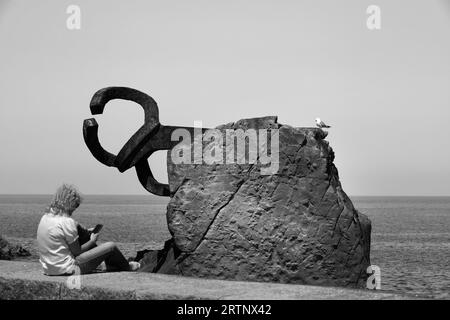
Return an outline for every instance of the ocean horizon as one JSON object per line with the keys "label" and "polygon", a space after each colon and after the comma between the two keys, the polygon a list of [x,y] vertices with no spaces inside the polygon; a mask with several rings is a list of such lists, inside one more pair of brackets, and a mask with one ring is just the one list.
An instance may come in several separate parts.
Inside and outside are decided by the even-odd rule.
{"label": "ocean horizon", "polygon": [[[371,249],[371,264],[381,267],[381,290],[420,295],[438,298],[450,298],[450,229],[450,196],[350,196],[355,208],[369,217],[372,222]],[[100,237],[102,241],[116,241],[127,256],[133,257],[137,250],[161,248],[165,240],[170,238],[165,215],[168,198],[151,195],[93,195],[85,194],[83,203],[73,216],[75,220],[89,227],[99,223],[105,224]],[[34,254],[28,260],[37,260],[35,241],[36,229],[41,216],[52,197],[50,194],[0,194],[0,234],[12,242],[22,244]]]}

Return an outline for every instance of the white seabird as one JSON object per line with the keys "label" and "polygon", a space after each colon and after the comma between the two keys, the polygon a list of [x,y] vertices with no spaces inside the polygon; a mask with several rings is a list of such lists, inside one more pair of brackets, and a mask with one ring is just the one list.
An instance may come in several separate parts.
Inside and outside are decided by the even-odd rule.
{"label": "white seabird", "polygon": [[316,118],[315,120],[317,127],[322,128],[330,128],[330,126],[326,125],[320,118]]}

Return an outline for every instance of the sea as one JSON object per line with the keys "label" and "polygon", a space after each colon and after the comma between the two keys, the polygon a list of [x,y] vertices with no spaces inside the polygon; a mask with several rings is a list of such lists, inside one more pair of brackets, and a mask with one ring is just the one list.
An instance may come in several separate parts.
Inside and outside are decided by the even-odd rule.
{"label": "sea", "polygon": [[[382,291],[439,299],[450,299],[450,197],[356,197],[351,197],[356,208],[369,217],[372,222],[371,247],[371,264],[379,267]],[[162,248],[165,240],[170,238],[165,215],[168,199],[151,195],[87,195],[79,209],[74,214],[74,218],[85,226],[90,227],[100,223],[104,224],[100,239],[117,242],[126,256],[133,257],[138,250]],[[51,195],[0,195],[0,234],[13,243],[21,244],[32,252],[32,256],[24,259],[37,261],[37,256],[35,236],[38,223],[43,212],[51,199]]]}

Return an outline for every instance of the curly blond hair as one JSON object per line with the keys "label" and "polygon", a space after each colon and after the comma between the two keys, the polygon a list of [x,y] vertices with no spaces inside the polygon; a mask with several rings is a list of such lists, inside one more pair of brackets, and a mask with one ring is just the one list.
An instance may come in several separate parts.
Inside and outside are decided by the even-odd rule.
{"label": "curly blond hair", "polygon": [[71,215],[76,208],[78,208],[82,201],[83,200],[81,195],[75,186],[67,184],[64,184],[58,188],[48,208],[50,212],[60,215],[66,214]]}

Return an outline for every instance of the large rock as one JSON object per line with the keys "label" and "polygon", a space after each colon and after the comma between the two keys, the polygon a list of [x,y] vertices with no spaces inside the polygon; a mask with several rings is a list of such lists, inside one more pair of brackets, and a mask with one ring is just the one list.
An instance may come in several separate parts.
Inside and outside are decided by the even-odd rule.
{"label": "large rock", "polygon": [[2,237],[0,235],[0,260],[11,260],[17,257],[21,257],[30,256],[31,254],[30,252],[19,245],[12,245]]}
{"label": "large rock", "polygon": [[190,276],[227,279],[359,287],[365,283],[366,269],[370,263],[370,237],[371,225],[369,219],[355,210],[351,201],[344,192],[339,181],[338,172],[333,163],[334,153],[325,140],[326,133],[318,128],[295,128],[277,123],[276,117],[248,119],[218,127],[222,129],[279,128],[279,171],[272,175],[261,175],[261,164],[236,164],[202,165],[174,164],[168,155],[169,183],[172,195],[166,212],[169,230],[173,237],[160,252],[148,252],[141,261],[144,271],[180,274]]}

